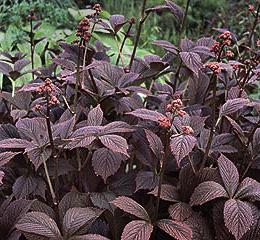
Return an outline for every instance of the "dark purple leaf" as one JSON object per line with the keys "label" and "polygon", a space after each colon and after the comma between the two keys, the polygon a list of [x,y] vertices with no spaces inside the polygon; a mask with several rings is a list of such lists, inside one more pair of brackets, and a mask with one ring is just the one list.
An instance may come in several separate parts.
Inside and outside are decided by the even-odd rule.
{"label": "dark purple leaf", "polygon": [[116,135],[114,135],[110,134],[110,135],[99,136],[99,139],[104,146],[112,150],[113,151],[121,153],[129,157],[128,152],[127,154],[128,145],[126,139],[120,136]]}
{"label": "dark purple leaf", "polygon": [[13,94],[6,92],[1,92],[0,95],[2,97],[13,105],[18,109],[23,110],[23,109],[28,111],[29,109],[31,98],[31,93],[27,92],[16,92],[14,96],[11,95]]}
{"label": "dark purple leaf", "polygon": [[112,122],[104,126],[105,127],[101,130],[102,134],[111,134],[116,133],[133,132],[135,130],[132,126],[124,122],[120,121],[115,121],[113,122]]}
{"label": "dark purple leaf", "polygon": [[168,210],[168,212],[171,218],[174,220],[181,222],[183,221],[192,215],[192,209],[190,205],[184,202],[179,202],[175,204],[170,206]]}
{"label": "dark purple leaf", "polygon": [[[175,202],[179,202],[180,200],[180,194],[179,190],[175,187],[171,185],[167,184],[163,184],[162,183],[161,192],[160,198],[166,201]],[[153,194],[156,198],[157,197],[158,191],[158,187],[156,187],[153,191],[149,192],[149,194]]]}
{"label": "dark purple leaf", "polygon": [[37,200],[33,202],[30,209],[33,211],[41,212],[46,214],[47,215],[51,218],[54,219],[55,217],[55,213],[53,209],[51,207],[44,203],[38,200]]}
{"label": "dark purple leaf", "polygon": [[221,155],[218,159],[218,165],[221,177],[225,186],[225,188],[230,197],[231,198],[232,198],[237,189],[239,182],[239,176],[238,171],[235,165],[227,158],[223,155],[221,153]]}
{"label": "dark purple leaf", "polygon": [[122,75],[118,82],[118,87],[125,87],[131,84],[133,84],[134,81],[138,79],[139,75],[140,74],[138,74],[132,72]]}
{"label": "dark purple leaf", "polygon": [[200,69],[203,65],[203,64],[200,57],[197,53],[191,52],[180,52],[180,56],[182,60],[187,67],[188,68],[197,75]]}
{"label": "dark purple leaf", "polygon": [[182,135],[172,136],[170,145],[171,147],[171,151],[175,157],[177,163],[179,167],[180,165],[181,160],[191,152],[196,143],[196,138],[190,135],[187,135],[186,134]]}
{"label": "dark purple leaf", "polygon": [[21,72],[22,69],[29,64],[30,64],[30,61],[28,60],[19,60],[15,62],[14,66],[14,70],[20,72]]}
{"label": "dark purple leaf", "polygon": [[184,15],[182,10],[178,5],[171,1],[167,0],[166,1],[167,5],[174,16],[178,21],[180,23],[182,22]]}
{"label": "dark purple leaf", "polygon": [[115,200],[111,201],[111,202],[119,208],[126,212],[131,214],[148,222],[150,222],[150,218],[146,210],[138,203],[132,199],[131,198],[122,196],[123,197],[117,197]]}
{"label": "dark purple leaf", "polygon": [[71,134],[75,125],[76,120],[75,116],[66,121],[53,125],[52,128],[53,137],[57,137],[58,136],[62,139],[67,139]]}
{"label": "dark purple leaf", "polygon": [[85,193],[80,193],[75,190],[71,190],[73,191],[67,193],[62,199],[59,204],[59,206],[60,218],[63,219],[67,211],[72,208],[85,208],[89,206],[88,195]]}
{"label": "dark purple leaf", "polygon": [[114,193],[110,192],[103,192],[99,193],[95,192],[91,192],[90,194],[90,198],[94,206],[98,207],[102,209],[107,209],[111,211],[113,213],[116,208],[116,207],[112,204],[108,202],[112,202],[111,201],[116,199],[116,195]]}
{"label": "dark purple leaf", "polygon": [[137,173],[135,181],[136,181],[136,191],[138,191],[140,189],[148,189],[150,190],[158,186],[159,180],[159,176],[154,174],[153,172],[149,171],[141,171]]}
{"label": "dark purple leaf", "polygon": [[198,185],[194,191],[192,195],[190,200],[190,204],[191,206],[196,205],[201,205],[216,198],[223,197],[227,198],[229,197],[225,189],[220,184],[213,181],[207,181]]}
{"label": "dark purple leaf", "polygon": [[150,120],[155,121],[157,122],[159,118],[164,117],[165,117],[164,115],[158,112],[150,110],[144,109],[138,109],[131,112],[125,114],[130,114],[132,115],[146,120]]}
{"label": "dark purple leaf", "polygon": [[179,51],[177,47],[176,47],[172,44],[167,41],[163,40],[156,40],[150,44],[154,44],[154,45],[163,47],[164,49],[174,54],[175,55],[177,55],[178,51]]}
{"label": "dark purple leaf", "polygon": [[109,20],[112,27],[114,31],[114,33],[116,33],[122,28],[125,23],[127,23],[127,21],[125,21],[125,17],[122,15],[114,15],[110,16]]}
{"label": "dark purple leaf", "polygon": [[247,198],[254,200],[260,201],[260,183],[255,180],[251,178],[247,177],[241,182],[234,196],[234,198],[238,199],[242,199],[240,200]]}
{"label": "dark purple leaf", "polygon": [[220,109],[219,115],[220,117],[224,115],[228,115],[237,111],[242,108],[247,104],[248,100],[243,98],[234,98],[236,99],[227,100],[225,104],[224,103]]}
{"label": "dark purple leaf", "polygon": [[209,57],[207,56],[213,57],[216,55],[210,51],[209,47],[203,46],[196,46],[191,49],[190,50],[190,51],[198,54],[202,57],[205,56]]}
{"label": "dark purple leaf", "polygon": [[18,178],[16,180],[13,186],[13,192],[15,196],[16,199],[19,199],[24,198],[33,192],[34,192],[37,186],[37,179],[30,175],[28,176],[21,176]]}
{"label": "dark purple leaf", "polygon": [[90,126],[100,126],[102,122],[103,118],[103,112],[101,108],[100,109],[100,105],[98,105],[98,106],[94,108],[89,112],[88,117],[87,124]]}
{"label": "dark purple leaf", "polygon": [[170,235],[178,240],[191,240],[192,238],[192,231],[190,227],[186,224],[168,219],[162,219],[156,222],[157,226]]}
{"label": "dark purple leaf", "polygon": [[246,139],[245,141],[245,136],[242,129],[238,123],[234,120],[228,116],[225,116],[225,119],[226,117],[234,129],[239,138],[242,143],[245,143]]}
{"label": "dark purple leaf", "polygon": [[14,123],[15,122],[20,119],[25,117],[26,116],[28,112],[26,110],[22,110],[14,109],[16,110],[12,110],[10,114],[13,119]]}
{"label": "dark purple leaf", "polygon": [[39,28],[42,24],[43,22],[42,21],[38,21],[33,27],[33,30],[35,30]]}
{"label": "dark purple leaf", "polygon": [[99,216],[103,211],[96,208],[92,208],[88,207],[89,208],[70,208],[66,213],[63,219],[63,224],[64,230],[67,235],[67,236],[71,236],[78,233],[76,232],[82,227],[90,227],[90,226]]}
{"label": "dark purple leaf", "polygon": [[153,230],[153,225],[150,223],[146,221],[140,220],[134,220],[136,221],[132,221],[126,225],[123,231],[121,238],[121,240],[149,240],[152,232]]}
{"label": "dark purple leaf", "polygon": [[160,10],[168,9],[170,7],[163,5],[158,5],[160,6],[156,6],[151,8],[147,8],[145,11],[145,13],[149,14],[150,13],[155,11]]}
{"label": "dark purple leaf", "polygon": [[13,158],[17,155],[21,153],[19,152],[3,152],[1,153],[0,154],[0,167],[1,167],[7,163]]}
{"label": "dark purple leaf", "polygon": [[100,175],[106,183],[107,178],[108,177],[115,174],[120,167],[122,161],[126,160],[126,156],[122,153],[113,151],[107,148],[98,148],[94,153],[92,159],[92,165],[94,170],[97,175]]}
{"label": "dark purple leaf", "polygon": [[210,48],[213,46],[216,41],[211,37],[207,38],[204,37],[199,39],[196,41],[196,46],[204,46]]}
{"label": "dark purple leaf", "polygon": [[195,47],[195,43],[187,38],[183,39],[182,39],[180,43],[180,48],[181,52],[188,52],[193,48]]}
{"label": "dark purple leaf", "polygon": [[82,137],[74,138],[70,139],[70,141],[65,147],[65,148],[72,149],[79,147],[83,147],[87,148],[96,138],[95,136],[85,136],[87,137]]}
{"label": "dark purple leaf", "polygon": [[13,71],[12,67],[8,64],[3,62],[0,62],[0,72],[6,75],[10,75],[8,74]]}
{"label": "dark purple leaf", "polygon": [[253,217],[251,207],[245,202],[241,202],[243,201],[233,199],[229,199],[225,204],[224,211],[224,221],[226,226],[233,235],[235,236],[236,240],[237,240],[241,239],[244,234],[249,230],[253,223]]}
{"label": "dark purple leaf", "polygon": [[156,134],[149,130],[145,129],[144,132],[145,130],[146,137],[149,143],[149,146],[155,155],[155,157],[156,155],[159,159],[161,155],[164,150],[164,148],[161,140]]}
{"label": "dark purple leaf", "polygon": [[49,238],[60,239],[58,238],[62,236],[61,235],[57,225],[55,221],[45,214],[40,212],[31,212],[27,214],[21,219],[19,221],[16,225],[16,228],[21,231],[29,233],[32,233],[44,236]]}
{"label": "dark purple leaf", "polygon": [[63,68],[71,71],[75,71],[76,65],[72,62],[66,59],[57,58],[53,58],[52,61],[54,63],[55,63]]}

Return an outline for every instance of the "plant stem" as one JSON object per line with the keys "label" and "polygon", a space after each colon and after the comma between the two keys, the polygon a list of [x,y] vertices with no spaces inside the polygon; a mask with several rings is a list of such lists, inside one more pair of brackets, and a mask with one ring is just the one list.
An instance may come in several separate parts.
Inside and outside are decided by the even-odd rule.
{"label": "plant stem", "polygon": [[[31,64],[33,70],[34,68],[34,42],[33,29],[32,22],[32,18],[30,18],[30,41],[31,57]],[[32,79],[34,79],[34,73],[32,70]]]}
{"label": "plant stem", "polygon": [[52,155],[54,162],[55,160],[55,192],[56,200],[58,203],[59,199],[59,184],[58,169],[59,165],[58,158],[55,154],[55,148],[53,139],[51,126],[50,119],[50,107],[47,99],[47,106],[46,119],[48,134],[52,151],[51,157]]}
{"label": "plant stem", "polygon": [[203,169],[205,166],[208,156],[211,146],[213,138],[215,131],[215,122],[216,104],[216,94],[217,86],[216,88],[217,82],[217,76],[214,75],[213,80],[213,88],[212,105],[212,122],[210,134],[207,144],[205,152],[202,163],[200,169]]}
{"label": "plant stem", "polygon": [[129,65],[129,69],[130,71],[134,60],[134,59],[138,45],[139,40],[140,38],[142,27],[146,19],[148,15],[146,15],[146,17],[144,17],[146,5],[146,0],[143,0],[143,4],[141,12],[141,17],[138,28],[136,39],[133,51],[131,57]]}
{"label": "plant stem", "polygon": [[252,42],[252,38],[256,27],[258,22],[260,7],[260,3],[258,3],[257,12],[255,16],[255,18],[253,26],[251,29],[250,36],[249,34],[248,46],[251,47]]}
{"label": "plant stem", "polygon": [[182,35],[183,31],[187,16],[188,12],[188,9],[190,4],[190,0],[187,0],[187,2],[184,16],[182,20],[182,24],[181,22],[179,37],[178,46],[180,46],[181,38],[182,40]]}
{"label": "plant stem", "polygon": [[[122,42],[119,52],[116,62],[116,65],[118,65],[120,57],[122,60],[122,54],[123,48],[127,38],[132,26],[132,23],[129,23],[129,26]],[[123,62],[122,63],[123,65]]]}
{"label": "plant stem", "polygon": [[175,74],[173,86],[173,92],[177,91],[176,90],[177,84],[177,82],[179,75],[182,63],[182,59],[181,59]]}

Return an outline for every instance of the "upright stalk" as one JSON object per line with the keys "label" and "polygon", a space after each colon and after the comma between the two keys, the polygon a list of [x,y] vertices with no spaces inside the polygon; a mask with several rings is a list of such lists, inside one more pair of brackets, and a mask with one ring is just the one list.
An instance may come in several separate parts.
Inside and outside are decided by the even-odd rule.
{"label": "upright stalk", "polygon": [[248,42],[248,46],[251,47],[252,42],[252,38],[256,27],[258,22],[260,9],[260,3],[258,3],[257,12],[255,16],[255,18],[253,26],[250,33]]}
{"label": "upright stalk", "polygon": [[205,152],[202,163],[200,169],[203,169],[205,166],[211,146],[214,134],[215,134],[215,122],[216,104],[216,99],[217,81],[217,77],[218,76],[214,75],[213,80],[213,88],[212,105],[212,123],[211,127],[210,134],[207,144]]}
{"label": "upright stalk", "polygon": [[184,16],[182,20],[182,24],[181,22],[179,37],[178,46],[180,46],[181,38],[182,40],[182,35],[184,28],[184,27],[186,20],[188,12],[188,9],[190,4],[190,0],[187,0],[187,2]]}
{"label": "upright stalk", "polygon": [[[30,18],[30,42],[31,58],[31,64],[33,70],[34,68],[34,35],[33,31],[32,18]],[[34,79],[34,73],[32,70],[32,79]]]}
{"label": "upright stalk", "polygon": [[133,62],[136,52],[142,29],[142,27],[148,15],[144,16],[145,15],[146,1],[147,0],[143,0],[143,4],[141,12],[141,17],[138,28],[136,39],[133,51],[131,57],[129,65],[129,69],[130,71],[133,63]]}

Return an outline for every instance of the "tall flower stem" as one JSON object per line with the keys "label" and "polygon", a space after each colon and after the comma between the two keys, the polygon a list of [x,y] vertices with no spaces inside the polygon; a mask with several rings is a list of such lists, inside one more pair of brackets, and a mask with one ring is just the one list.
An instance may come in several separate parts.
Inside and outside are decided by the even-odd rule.
{"label": "tall flower stem", "polygon": [[180,46],[180,44],[182,37],[183,32],[185,24],[187,18],[188,10],[190,4],[190,0],[187,0],[187,4],[186,5],[184,17],[183,16],[182,22],[180,27],[180,31],[179,36],[178,46]]}
{"label": "tall flower stem", "polygon": [[214,134],[215,134],[215,123],[216,105],[216,99],[217,81],[217,77],[215,74],[213,77],[213,88],[212,105],[212,123],[209,137],[206,148],[203,159],[200,169],[203,169],[205,166],[211,146]]}
{"label": "tall flower stem", "polygon": [[141,12],[141,17],[138,28],[137,33],[136,40],[135,42],[133,51],[131,57],[129,65],[129,69],[130,71],[135,57],[135,56],[138,45],[138,44],[140,37],[142,29],[142,27],[144,23],[148,16],[149,15],[143,16],[145,15],[146,1],[147,0],[143,0],[143,4]]}
{"label": "tall flower stem", "polygon": [[253,28],[252,26],[250,34],[249,36],[248,45],[250,48],[252,43],[252,38],[256,27],[259,19],[260,5],[260,3],[258,3],[257,12],[255,15],[255,19],[253,24]]}
{"label": "tall flower stem", "polygon": [[[31,65],[33,70],[34,68],[34,36],[33,29],[32,16],[30,19],[30,34],[29,32],[30,38],[30,42],[31,58]],[[34,73],[32,70],[32,79],[34,79]]]}

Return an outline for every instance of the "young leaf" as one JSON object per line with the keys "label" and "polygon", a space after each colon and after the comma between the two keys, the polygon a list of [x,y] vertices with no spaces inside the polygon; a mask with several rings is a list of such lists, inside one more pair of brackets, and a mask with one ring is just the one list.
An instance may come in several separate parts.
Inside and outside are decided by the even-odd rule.
{"label": "young leaf", "polygon": [[103,112],[99,104],[98,106],[94,108],[89,112],[88,117],[87,124],[90,126],[100,126],[102,122],[103,118]]}
{"label": "young leaf", "polygon": [[114,33],[116,33],[122,28],[125,23],[127,23],[127,21],[125,21],[125,17],[123,15],[119,15],[118,14],[110,16],[109,21],[114,31]]}
{"label": "young leaf", "polygon": [[16,228],[21,231],[29,233],[32,233],[44,236],[50,238],[54,238],[59,239],[61,236],[60,232],[57,225],[55,221],[45,214],[40,212],[29,212],[31,213],[28,213],[21,219],[19,221],[16,225]]}
{"label": "young leaf", "polygon": [[178,5],[171,1],[167,0],[166,1],[168,7],[169,5],[170,10],[175,17],[178,21],[180,23],[182,22],[184,15],[182,10]]}
{"label": "young leaf", "polygon": [[75,234],[80,228],[87,225],[89,227],[99,216],[102,212],[103,211],[96,208],[92,208],[88,207],[89,208],[70,208],[66,213],[63,219],[63,225],[65,233],[69,236],[71,236]]}
{"label": "young leaf", "polygon": [[121,153],[129,157],[128,152],[127,154],[128,145],[126,139],[120,136],[116,135],[114,135],[110,134],[110,135],[99,136],[99,140],[100,140],[102,144],[113,151]]}
{"label": "young leaf", "polygon": [[150,190],[158,186],[159,180],[159,176],[154,174],[152,171],[141,171],[137,173],[135,181],[136,181],[136,191],[138,191],[140,189],[148,189]]}
{"label": "young leaf", "polygon": [[179,202],[175,204],[170,206],[168,209],[168,212],[171,218],[174,220],[181,222],[183,221],[192,215],[192,209],[190,205],[184,202]]}
{"label": "young leaf", "polygon": [[153,230],[153,225],[150,223],[146,221],[140,220],[134,220],[136,221],[132,221],[126,225],[123,231],[121,238],[121,240],[149,240],[152,232]]}
{"label": "young leaf", "polygon": [[203,64],[200,57],[197,53],[193,52],[180,52],[180,56],[185,65],[193,72],[198,76],[199,69],[203,66]]}
{"label": "young leaf", "polygon": [[159,228],[160,228],[171,236],[177,239],[178,240],[191,240],[192,238],[192,231],[190,227],[186,224],[175,221],[168,219],[161,219],[156,223]]}
{"label": "young leaf", "polygon": [[232,198],[238,186],[239,182],[239,176],[238,171],[235,165],[227,158],[223,155],[221,153],[221,155],[218,159],[218,164],[221,177],[225,186],[225,188],[230,197],[231,198]]}
{"label": "young leaf", "polygon": [[171,150],[171,151],[175,157],[176,160],[179,167],[180,167],[180,164],[181,160],[191,152],[196,143],[196,138],[190,135],[183,134],[183,135],[174,136],[174,135],[172,136],[170,144]]}
{"label": "young leaf", "polygon": [[220,109],[219,116],[220,117],[224,115],[228,115],[237,111],[242,108],[247,104],[248,100],[243,98],[234,98],[236,99],[227,100],[225,104],[222,105]]}
{"label": "young leaf", "polygon": [[120,167],[122,160],[126,160],[126,156],[124,154],[117,152],[115,152],[107,148],[98,148],[94,153],[92,159],[92,165],[94,170],[96,174],[100,175],[103,179],[105,183],[107,178],[108,177],[112,175],[115,174]]}
{"label": "young leaf", "polygon": [[146,137],[149,143],[149,146],[155,155],[156,156],[159,158],[162,154],[162,152],[164,149],[161,139],[154,133],[152,131],[145,129],[144,132],[145,130]]}
{"label": "young leaf", "polygon": [[226,191],[220,184],[213,181],[207,181],[198,185],[194,191],[192,195],[190,200],[190,204],[191,206],[196,205],[201,205],[216,198],[223,197],[227,198],[229,197]]}
{"label": "young leaf", "polygon": [[136,216],[137,217],[142,219],[148,222],[150,222],[150,218],[147,212],[142,206],[132,199],[128,197],[120,196],[122,197],[118,197],[114,200],[110,202],[112,203],[124,211]]}
{"label": "young leaf", "polygon": [[235,236],[236,240],[238,240],[249,230],[253,223],[253,217],[251,207],[245,202],[241,202],[243,201],[233,199],[229,199],[225,204],[224,209],[224,219],[226,227],[228,228],[231,233]]}
{"label": "young leaf", "polygon": [[[179,190],[175,187],[171,185],[167,184],[163,184],[161,189],[161,193],[160,198],[166,201],[175,202],[179,202],[180,200],[180,194]],[[152,194],[156,197],[157,197],[158,191],[158,187],[157,187],[152,191],[147,194]]]}

